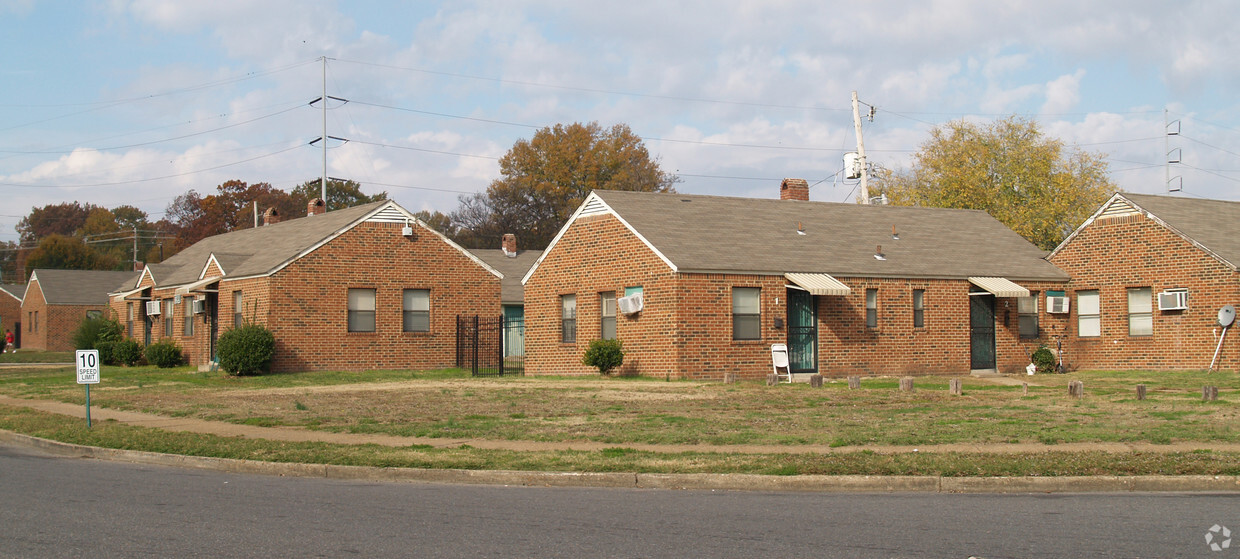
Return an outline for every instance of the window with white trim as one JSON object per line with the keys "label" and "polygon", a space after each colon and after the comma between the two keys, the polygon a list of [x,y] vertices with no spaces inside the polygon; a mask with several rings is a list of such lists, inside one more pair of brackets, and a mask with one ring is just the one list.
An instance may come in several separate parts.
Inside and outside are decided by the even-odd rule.
{"label": "window with white trim", "polygon": [[194,332],[194,321],[193,304],[195,300],[194,297],[187,296],[182,298],[183,306],[182,310],[183,314],[183,330],[182,335],[186,337],[193,336]]}
{"label": "window with white trim", "polygon": [[402,328],[404,332],[430,332],[430,291],[426,289],[405,289],[403,293],[403,301]]}
{"label": "window with white trim", "polygon": [[601,339],[616,339],[616,292],[600,292],[601,326]]}
{"label": "window with white trim", "polygon": [[760,299],[760,288],[742,287],[732,287],[733,340],[761,340]]}
{"label": "window with white trim", "polygon": [[561,343],[575,343],[576,339],[576,319],[577,315],[576,294],[569,294],[560,296],[561,302]]}
{"label": "window with white trim", "polygon": [[1019,332],[1020,338],[1037,338],[1039,334],[1039,318],[1038,314],[1039,310],[1038,295],[1038,291],[1030,291],[1030,297],[1017,297]]}
{"label": "window with white trim", "polygon": [[877,328],[878,324],[877,315],[877,289],[866,289],[865,293],[866,297],[866,328]]}
{"label": "window with white trim", "polygon": [[1100,305],[1099,292],[1095,290],[1077,291],[1078,337],[1100,337]]}
{"label": "window with white trim", "polygon": [[174,335],[175,300],[170,298],[163,301],[165,307],[164,318],[164,336],[169,337]]}
{"label": "window with white trim", "polygon": [[233,317],[234,327],[241,327],[244,323],[244,303],[243,292],[238,290],[233,292]]}
{"label": "window with white trim", "polygon": [[1127,288],[1129,336],[1149,336],[1153,334],[1153,297],[1152,288],[1148,287]]}
{"label": "window with white trim", "polygon": [[349,288],[347,294],[348,313],[347,322],[347,328],[349,332],[376,332],[375,312],[376,306],[376,290],[372,288]]}

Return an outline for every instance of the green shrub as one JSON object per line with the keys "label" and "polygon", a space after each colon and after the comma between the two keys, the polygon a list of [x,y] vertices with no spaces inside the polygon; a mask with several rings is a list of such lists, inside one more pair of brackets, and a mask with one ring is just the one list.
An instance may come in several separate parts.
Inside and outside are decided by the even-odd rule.
{"label": "green shrub", "polygon": [[88,349],[96,349],[96,344],[101,341],[110,342],[121,341],[124,337],[124,328],[117,320],[99,317],[87,317],[79,325],[72,335],[72,339],[75,349],[83,350]]}
{"label": "green shrub", "polygon": [[602,375],[607,375],[612,370],[622,365],[624,356],[621,341],[613,339],[600,339],[591,341],[589,347],[585,353],[582,361],[585,365],[597,368]]}
{"label": "green shrub", "polygon": [[220,367],[231,375],[248,375],[265,373],[269,371],[274,352],[275,339],[272,333],[262,325],[250,324],[225,331],[219,336],[217,348]]}
{"label": "green shrub", "polygon": [[169,368],[181,365],[184,361],[183,355],[181,350],[174,340],[163,340],[146,347],[145,352],[146,359],[149,363],[161,368]]}
{"label": "green shrub", "polygon": [[114,366],[119,364],[115,357],[114,350],[117,342],[113,341],[99,341],[95,343],[94,349],[98,350],[100,363],[104,365]]}
{"label": "green shrub", "polygon": [[142,348],[135,340],[129,339],[125,339],[114,343],[113,356],[118,365],[133,366],[137,364],[142,357]]}
{"label": "green shrub", "polygon": [[1037,373],[1046,374],[1057,372],[1057,360],[1054,352],[1045,346],[1040,346],[1031,356],[1032,361],[1036,367]]}

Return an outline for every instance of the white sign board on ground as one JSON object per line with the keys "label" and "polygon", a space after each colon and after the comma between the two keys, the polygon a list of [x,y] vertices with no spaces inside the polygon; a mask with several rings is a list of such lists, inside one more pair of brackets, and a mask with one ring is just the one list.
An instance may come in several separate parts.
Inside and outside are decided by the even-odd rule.
{"label": "white sign board on ground", "polygon": [[100,367],[98,350],[76,350],[77,380],[77,384],[96,384],[100,382]]}

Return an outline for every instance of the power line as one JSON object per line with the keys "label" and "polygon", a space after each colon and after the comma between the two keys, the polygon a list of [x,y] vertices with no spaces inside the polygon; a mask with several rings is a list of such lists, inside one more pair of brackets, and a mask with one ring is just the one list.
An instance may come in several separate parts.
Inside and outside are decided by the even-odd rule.
{"label": "power line", "polygon": [[55,185],[25,184],[0,182],[0,186],[8,186],[28,188],[69,188],[113,186],[142,183],[181,177],[228,167],[282,154],[302,147],[300,144],[274,152],[234,162],[187,172],[150,178],[111,182],[105,183],[83,184]]}

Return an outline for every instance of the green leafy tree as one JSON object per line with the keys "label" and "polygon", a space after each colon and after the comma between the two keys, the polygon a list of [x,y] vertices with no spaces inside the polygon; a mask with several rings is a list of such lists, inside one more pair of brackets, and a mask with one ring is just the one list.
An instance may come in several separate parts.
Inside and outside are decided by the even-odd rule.
{"label": "green leafy tree", "polygon": [[27,270],[40,269],[107,270],[114,270],[121,269],[120,264],[113,258],[97,252],[83,242],[82,238],[53,234],[43,239],[39,244],[30,254],[26,262]]}
{"label": "green leafy tree", "polygon": [[897,171],[878,169],[870,195],[886,194],[891,205],[978,209],[983,210],[1039,247],[1050,251],[1118,189],[1108,178],[1108,166],[1103,155],[1086,152],[1044,135],[1036,122],[1014,116],[987,124],[954,121],[932,130],[930,139],[921,146],[910,169]]}
{"label": "green leafy tree", "polygon": [[75,201],[56,204],[50,204],[40,208],[32,208],[30,214],[20,220],[15,228],[19,234],[21,242],[24,246],[30,246],[38,243],[41,239],[54,234],[66,236],[71,236],[79,234],[91,211],[98,207],[90,204],[83,205]]}
{"label": "green leafy tree", "polygon": [[422,210],[414,213],[415,217],[426,224],[433,229],[451,238],[457,234],[457,229],[450,216],[437,211],[431,212],[426,210]]}
{"label": "green leafy tree", "polygon": [[[387,192],[380,192],[374,195],[367,195],[362,192],[360,183],[350,180],[341,180],[329,178],[327,182],[327,196],[326,200],[329,211],[388,199]],[[306,207],[309,201],[320,197],[322,192],[321,179],[311,179],[295,187],[291,194],[295,201],[300,204],[301,212],[298,216],[304,216]]]}
{"label": "green leafy tree", "polygon": [[523,243],[532,248],[545,247],[591,190],[600,189],[661,192],[671,192],[679,177],[662,171],[656,158],[651,157],[642,141],[627,125],[619,124],[606,129],[593,121],[588,124],[557,125],[539,130],[530,140],[520,139],[500,160],[501,178],[494,180],[484,193],[461,197],[459,209],[451,215],[451,222],[457,226],[455,240],[467,247],[495,247],[504,233],[520,233]]}

